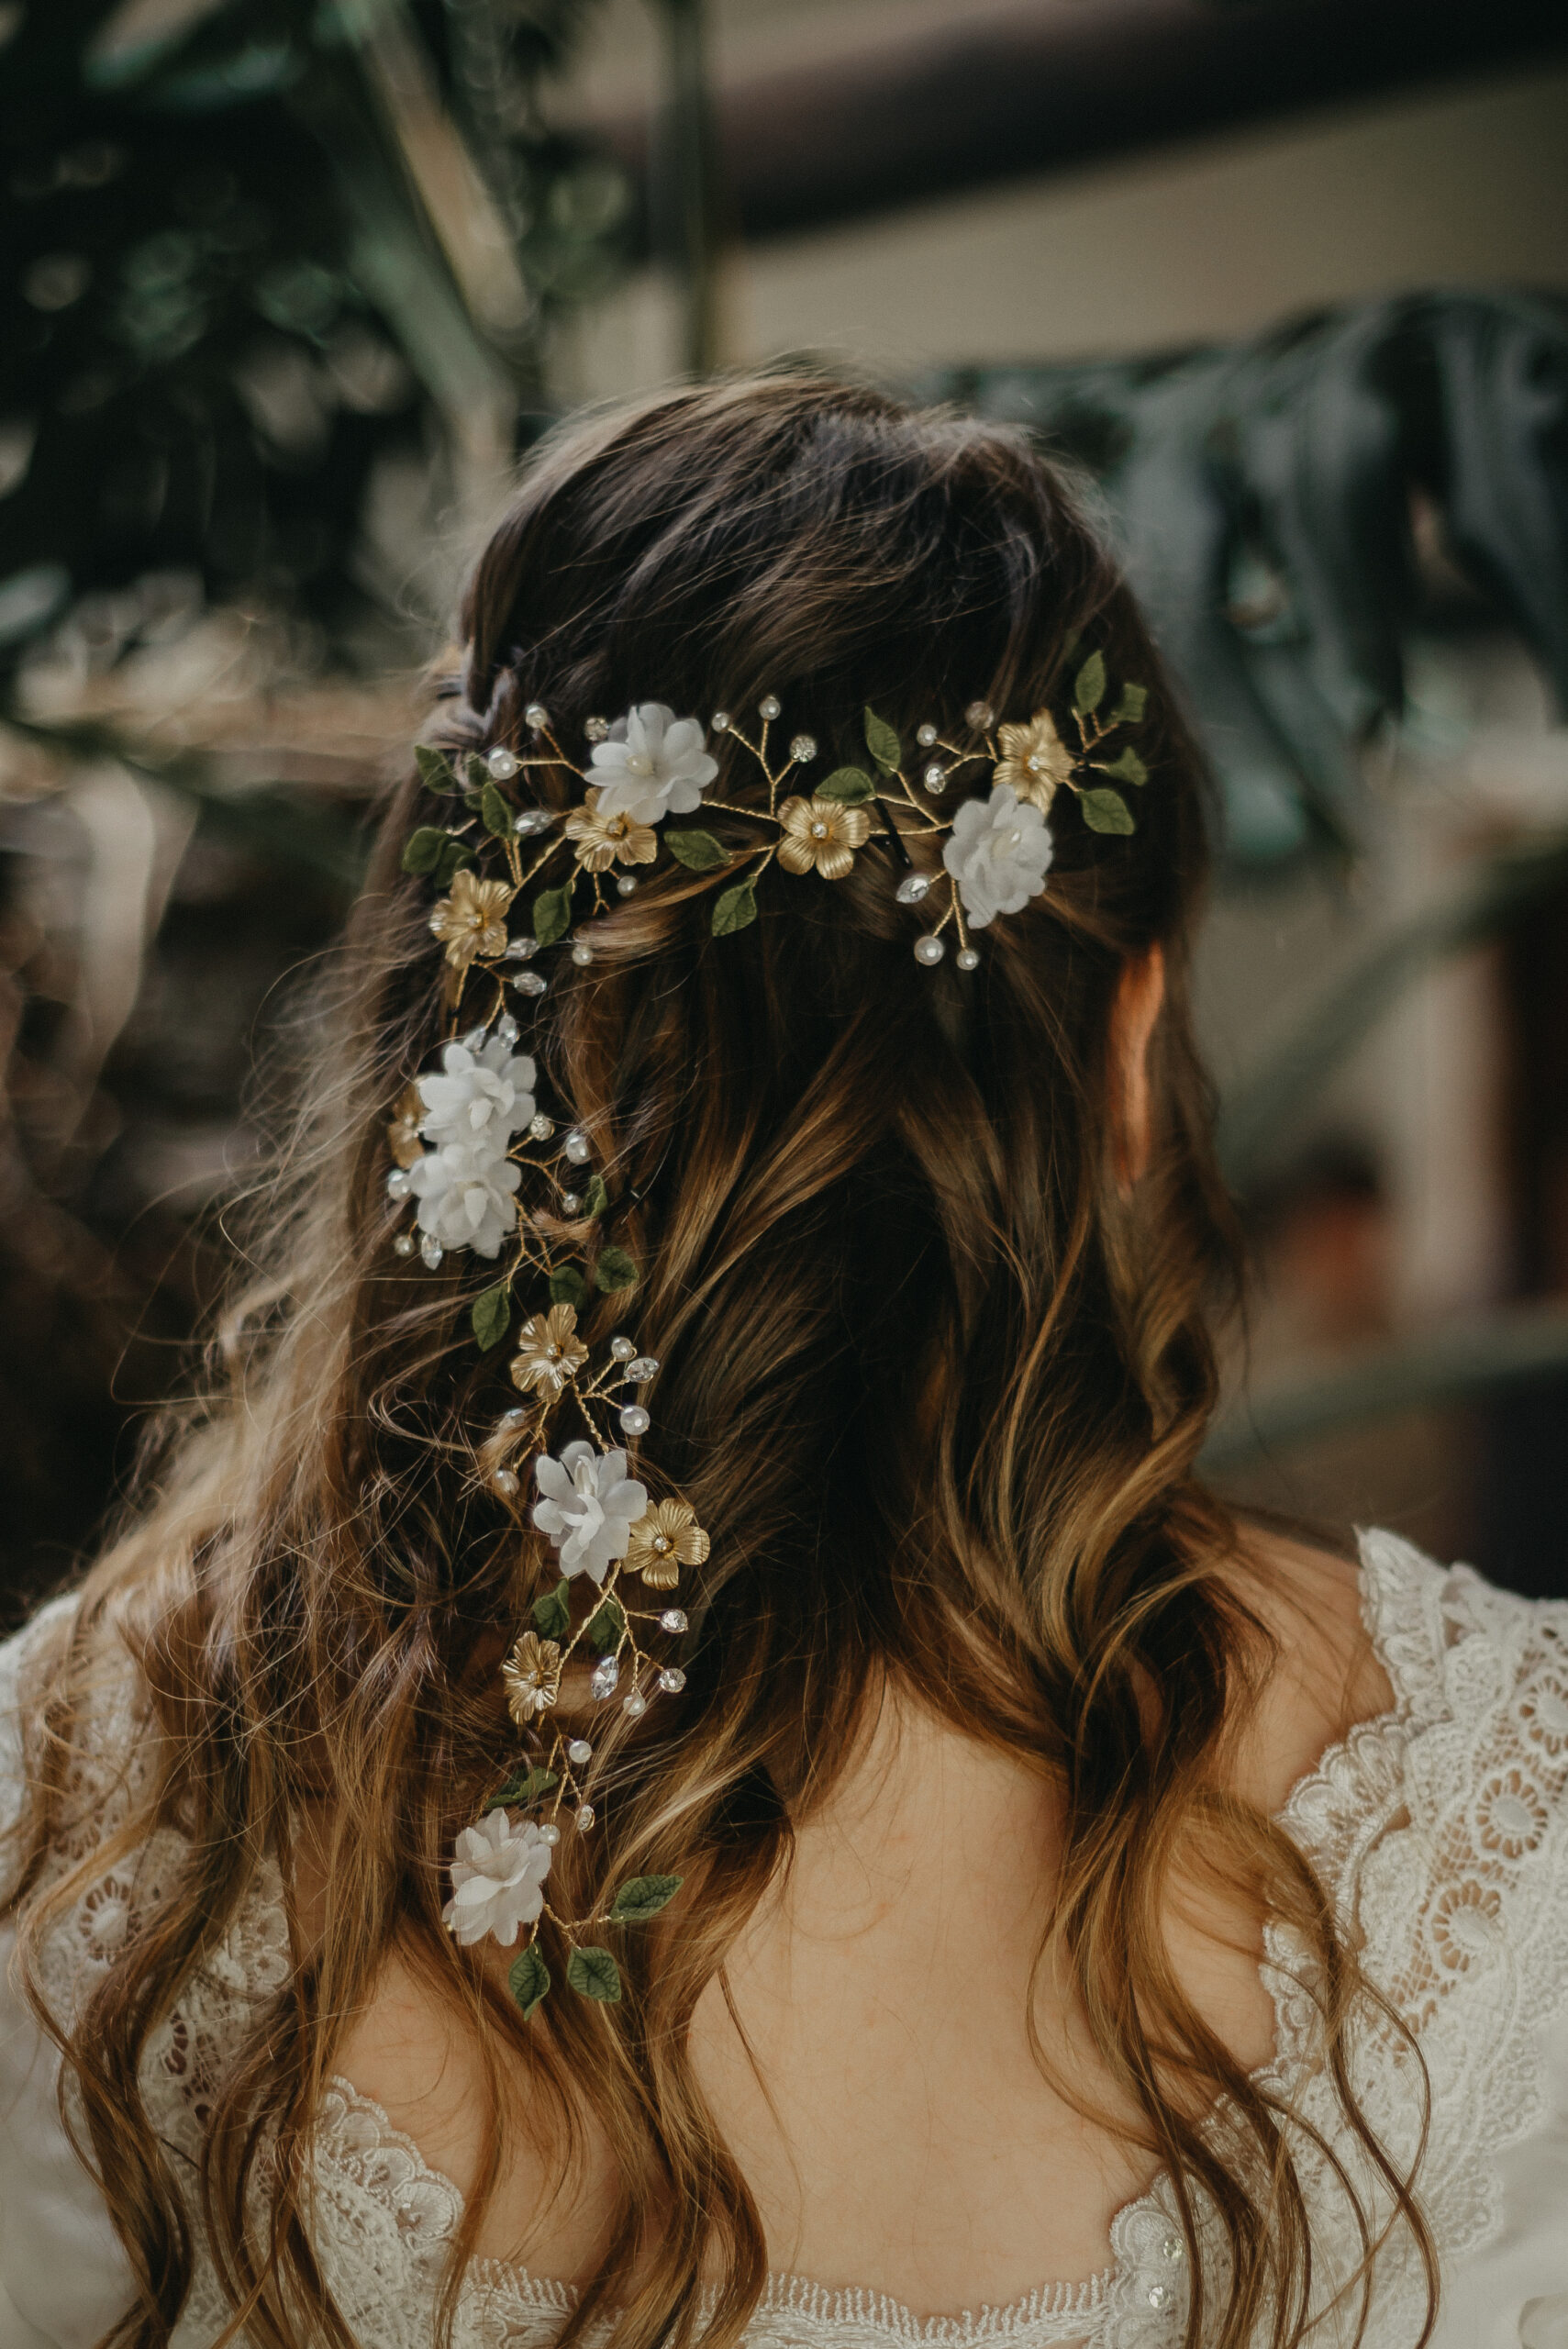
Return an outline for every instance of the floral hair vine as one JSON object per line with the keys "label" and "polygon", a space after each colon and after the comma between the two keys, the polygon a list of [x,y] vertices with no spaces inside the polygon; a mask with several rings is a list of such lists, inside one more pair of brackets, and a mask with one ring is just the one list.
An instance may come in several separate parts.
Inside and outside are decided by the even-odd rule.
{"label": "floral hair vine", "polygon": [[[462,802],[449,825],[419,827],[404,844],[403,867],[442,888],[428,922],[445,950],[448,1031],[438,1066],[406,1086],[389,1125],[391,1200],[413,1206],[415,1229],[395,1232],[394,1250],[433,1269],[463,1249],[503,1268],[468,1304],[473,1336],[486,1353],[502,1346],[521,1309],[508,1369],[517,1397],[477,1449],[490,1491],[518,1516],[526,1505],[518,1464],[528,1460],[538,1590],[502,1668],[508,1709],[522,1739],[517,1764],[457,1841],[444,1920],[461,1944],[524,1943],[508,1978],[526,2018],[552,1987],[539,1937],[546,1920],[564,1938],[568,1986],[602,2002],[622,1996],[612,1952],[579,1938],[586,1928],[637,1923],[660,1913],[681,1887],[674,1876],[632,1877],[589,1920],[560,1917],[544,1893],[563,1820],[584,1835],[595,1826],[595,1745],[552,1722],[568,1666],[587,1664],[589,1700],[639,1721],[655,1698],[682,1691],[680,1573],[708,1559],[710,1537],[679,1494],[654,1500],[628,1461],[651,1424],[644,1399],[660,1365],[617,1332],[596,1363],[578,1327],[591,1297],[630,1297],[641,1281],[634,1257],[606,1237],[615,1205],[587,1129],[561,1123],[539,1104],[537,1063],[522,1051],[517,1012],[548,992],[538,957],[562,942],[579,968],[595,962],[596,920],[662,852],[716,885],[709,926],[721,938],[757,919],[757,883],[773,862],[790,875],[841,881],[871,843],[884,841],[899,872],[895,900],[913,909],[945,892],[943,909],[913,941],[914,958],[928,968],[944,961],[951,926],[962,971],[981,962],[972,936],[1043,893],[1054,847],[1048,817],[1065,788],[1094,831],[1128,835],[1136,823],[1122,786],[1142,786],[1148,770],[1124,734],[1143,719],[1147,688],[1127,682],[1114,694],[1102,654],[1091,652],[1076,672],[1065,732],[1048,707],[1016,724],[973,702],[959,741],[923,723],[910,761],[895,729],[868,707],[863,727],[869,765],[840,765],[805,791],[786,787],[819,756],[815,739],[796,732],[781,759],[769,750],[782,707],[765,695],[755,740],[725,711],[702,723],[649,701],[616,721],[587,719],[588,764],[569,757],[539,703],[524,712],[533,748],[455,755],[420,745],[415,756],[427,788]],[[523,777],[539,769],[575,777],[584,789],[567,811],[522,803]],[[746,754],[752,797],[720,796],[709,735]],[[708,808],[749,820],[763,837],[732,850],[692,819]],[[967,769],[990,765],[990,785],[945,814],[939,805]],[[513,910],[534,884],[526,930],[513,928]],[[477,1019],[463,1006],[471,989],[484,991]]]}

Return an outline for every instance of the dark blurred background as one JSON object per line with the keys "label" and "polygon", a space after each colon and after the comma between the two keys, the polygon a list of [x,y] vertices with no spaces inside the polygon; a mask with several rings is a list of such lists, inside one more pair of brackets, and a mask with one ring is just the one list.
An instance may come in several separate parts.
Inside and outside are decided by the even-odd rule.
{"label": "dark blurred background", "polygon": [[1382,1520],[1528,1591],[1568,1590],[1568,29],[1560,1],[1468,11],[1302,0],[0,0],[0,1606],[11,1613],[72,1570],[127,1474],[139,1415],[182,1378],[228,1259],[225,1208],[255,1173],[293,1065],[295,1020],[354,886],[368,800],[418,721],[420,668],[444,640],[455,584],[518,455],[556,415],[690,371],[799,354],[1017,420],[1086,466],[1210,750],[1225,806],[1222,874],[1202,942],[1198,986],[1228,1169],[1254,1237],[1259,1279],[1209,1460],[1236,1497],[1338,1524]]}

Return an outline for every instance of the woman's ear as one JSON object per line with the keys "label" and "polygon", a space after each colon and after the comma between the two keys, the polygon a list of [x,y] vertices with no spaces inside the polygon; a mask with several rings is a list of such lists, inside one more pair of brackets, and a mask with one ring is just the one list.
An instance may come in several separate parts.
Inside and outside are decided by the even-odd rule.
{"label": "woman's ear", "polygon": [[1165,996],[1165,963],[1162,947],[1157,942],[1125,965],[1118,985],[1111,1019],[1109,1096],[1116,1122],[1115,1145],[1117,1175],[1124,1193],[1130,1191],[1146,1170],[1152,1144],[1148,1063],[1149,1045]]}

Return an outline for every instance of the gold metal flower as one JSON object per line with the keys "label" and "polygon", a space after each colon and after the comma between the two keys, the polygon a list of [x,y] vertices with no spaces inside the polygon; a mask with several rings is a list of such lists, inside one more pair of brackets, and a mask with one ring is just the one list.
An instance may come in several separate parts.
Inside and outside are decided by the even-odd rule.
{"label": "gold metal flower", "polygon": [[578,863],[593,873],[607,870],[614,863],[648,864],[656,859],[658,841],[654,829],[623,810],[603,818],[598,812],[602,791],[595,787],[587,792],[584,807],[568,818],[563,828],[566,837],[578,843]]}
{"label": "gold metal flower", "polygon": [[710,1537],[695,1521],[695,1510],[683,1501],[665,1500],[655,1504],[631,1527],[627,1568],[640,1575],[645,1584],[655,1589],[670,1588],[677,1582],[679,1565],[701,1565],[710,1553]]}
{"label": "gold metal flower", "polygon": [[994,785],[1011,787],[1020,800],[1029,800],[1048,815],[1058,788],[1069,779],[1080,763],[1062,739],[1050,711],[1040,709],[1027,725],[1003,724],[999,730],[1003,755],[994,769]]}
{"label": "gold metal flower", "polygon": [[870,837],[872,819],[864,807],[828,799],[795,796],[784,800],[778,813],[783,832],[778,850],[779,862],[788,872],[803,875],[814,871],[828,881],[843,878],[852,868],[853,854]]}
{"label": "gold metal flower", "polygon": [[417,1129],[426,1110],[417,1085],[410,1084],[400,1096],[395,1113],[386,1129],[390,1150],[397,1165],[406,1170],[425,1153],[426,1145]]}
{"label": "gold metal flower", "polygon": [[589,1349],[575,1336],[576,1312],[569,1304],[556,1304],[544,1314],[529,1317],[519,1332],[518,1349],[509,1367],[513,1384],[523,1393],[539,1391],[553,1400],[558,1398],[589,1358]]}
{"label": "gold metal flower", "polygon": [[536,1715],[553,1707],[558,1698],[562,1669],[562,1653],[557,1642],[542,1640],[531,1630],[519,1638],[503,1665],[503,1675],[510,1714],[518,1726],[525,1726]]}
{"label": "gold metal flower", "polygon": [[438,901],[429,917],[429,929],[446,946],[446,960],[458,971],[465,970],[477,956],[497,957],[503,953],[507,941],[505,917],[516,893],[502,882],[480,880],[466,867],[454,874],[448,897]]}

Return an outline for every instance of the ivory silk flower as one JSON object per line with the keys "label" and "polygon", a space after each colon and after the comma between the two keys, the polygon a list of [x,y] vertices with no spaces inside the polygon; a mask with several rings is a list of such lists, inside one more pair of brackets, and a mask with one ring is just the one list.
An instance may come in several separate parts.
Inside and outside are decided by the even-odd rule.
{"label": "ivory silk flower", "polygon": [[536,1920],[543,1907],[543,1883],[550,1867],[551,1849],[535,1822],[520,1820],[514,1826],[505,1809],[497,1809],[458,1835],[450,1874],[454,1895],[442,1911],[443,1921],[461,1944],[468,1947],[492,1934],[503,1947],[515,1943],[521,1926]]}
{"label": "ivory silk flower", "polygon": [[487,1141],[502,1155],[511,1137],[528,1126],[535,1113],[536,1063],[528,1055],[514,1055],[501,1040],[494,1036],[476,1052],[460,1041],[448,1044],[443,1054],[442,1073],[419,1078],[417,1088],[423,1108],[419,1128],[432,1144],[461,1143],[482,1150]]}
{"label": "ivory silk flower", "polygon": [[409,1188],[417,1200],[417,1223],[446,1250],[468,1247],[487,1259],[494,1259],[517,1221],[515,1194],[520,1184],[520,1172],[496,1144],[450,1142],[418,1159],[407,1172]]}
{"label": "ivory silk flower", "polygon": [[602,1584],[612,1563],[628,1555],[633,1528],[648,1510],[648,1494],[642,1483],[626,1476],[626,1453],[618,1448],[601,1454],[591,1442],[579,1439],[566,1445],[558,1459],[546,1453],[535,1461],[535,1479],[542,1497],[534,1505],[532,1522],[555,1546],[563,1577],[587,1574],[595,1584]]}
{"label": "ivory silk flower", "polygon": [[973,796],[957,807],[942,863],[955,882],[964,912],[973,929],[985,928],[996,915],[1015,913],[1045,889],[1045,875],[1052,858],[1052,836],[1038,806],[1022,800],[1009,785],[998,785],[986,800]]}
{"label": "ivory silk flower", "polygon": [[600,788],[594,814],[602,826],[622,813],[642,826],[657,825],[666,815],[689,813],[700,807],[703,789],[717,776],[717,762],[706,751],[704,728],[694,718],[676,719],[672,709],[659,703],[643,703],[613,724],[607,740],[595,745],[591,754],[592,782]]}

